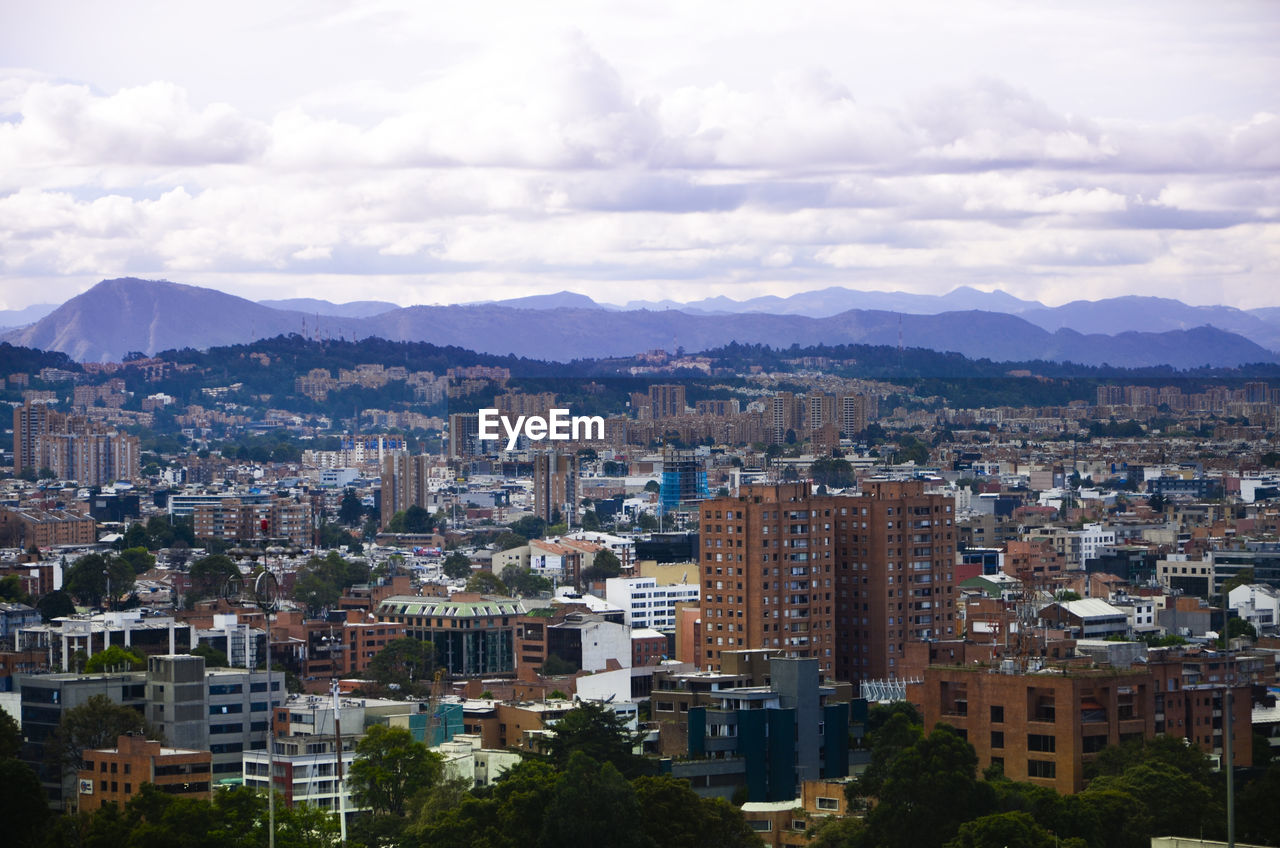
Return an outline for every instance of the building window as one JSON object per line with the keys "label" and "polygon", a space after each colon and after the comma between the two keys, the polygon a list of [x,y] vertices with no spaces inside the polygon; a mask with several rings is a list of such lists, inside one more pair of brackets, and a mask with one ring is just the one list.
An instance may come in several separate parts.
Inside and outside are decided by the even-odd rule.
{"label": "building window", "polygon": [[1004,735],[1003,731],[991,731],[990,736],[990,748],[1004,748]]}
{"label": "building window", "polygon": [[1047,778],[1051,779],[1056,777],[1056,763],[1052,761],[1028,760],[1027,767],[1028,777]]}
{"label": "building window", "polygon": [[816,800],[818,810],[836,811],[840,810],[839,799],[831,797],[818,797]]}
{"label": "building window", "polygon": [[990,719],[991,723],[1004,723],[1004,706],[991,705],[990,710]]}
{"label": "building window", "polygon": [[1027,749],[1031,751],[1052,753],[1056,751],[1056,737],[1052,735],[1040,734],[1028,734],[1027,739]]}

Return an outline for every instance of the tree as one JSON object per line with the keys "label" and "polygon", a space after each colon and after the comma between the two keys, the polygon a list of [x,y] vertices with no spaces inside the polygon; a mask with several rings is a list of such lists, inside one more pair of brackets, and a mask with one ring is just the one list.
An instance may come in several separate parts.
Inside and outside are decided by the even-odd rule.
{"label": "tree", "polygon": [[127,670],[144,670],[147,664],[141,655],[117,645],[112,645],[106,649],[90,657],[84,668],[84,674],[91,674]]}
{"label": "tree", "polygon": [[22,734],[20,724],[5,710],[0,710],[0,760],[8,759],[17,757],[22,744]]}
{"label": "tree", "polygon": [[469,558],[459,552],[455,551],[445,557],[442,567],[444,574],[451,579],[461,579],[469,576],[472,571],[472,564]]}
{"label": "tree", "polygon": [[364,513],[363,504],[353,489],[348,488],[344,492],[340,505],[338,515],[339,522],[348,526],[356,526],[361,520]]}
{"label": "tree", "polygon": [[137,709],[117,704],[104,695],[93,695],[85,703],[64,712],[60,724],[51,734],[46,744],[46,760],[64,773],[77,769],[82,760],[82,752],[87,749],[114,747],[119,736],[141,731],[148,739],[162,740],[163,734],[149,723]]}
{"label": "tree", "polygon": [[506,595],[510,593],[504,582],[490,571],[481,570],[474,572],[468,580],[465,588],[466,592],[475,592],[492,595]]}
{"label": "tree", "polygon": [[1210,788],[1166,762],[1150,761],[1129,767],[1119,776],[1104,775],[1093,780],[1086,791],[1102,791],[1114,789],[1132,796],[1146,811],[1150,821],[1158,824],[1162,833],[1181,836],[1198,836],[1207,830],[1211,830],[1219,819],[1219,813]]}
{"label": "tree", "polygon": [[374,724],[356,747],[356,757],[350,768],[349,777],[353,799],[358,806],[370,808],[374,815],[405,817],[408,799],[417,792],[435,786],[443,776],[442,759],[415,740],[407,729]]}
{"label": "tree", "polygon": [[636,518],[636,522],[639,527],[646,531],[651,531],[657,529],[658,525],[658,519],[650,512],[640,512]]}
{"label": "tree", "polygon": [[325,557],[312,556],[299,571],[294,587],[294,599],[305,605],[312,614],[318,614],[321,610],[335,606],[344,591],[353,584],[369,580],[369,569],[366,563],[347,560],[337,551],[329,551]]}
{"label": "tree", "polygon": [[1234,639],[1246,637],[1254,641],[1259,637],[1255,626],[1250,622],[1242,618],[1234,617],[1227,620],[1226,639]]}
{"label": "tree", "polygon": [[659,493],[661,488],[660,483],[654,480],[648,480],[644,486],[644,491],[651,493]]}
{"label": "tree", "polygon": [[69,593],[64,590],[54,590],[41,597],[36,604],[36,609],[40,612],[42,619],[46,623],[58,617],[73,615],[76,610],[74,603]]}
{"label": "tree", "polygon": [[230,667],[230,663],[226,653],[213,647],[209,642],[202,642],[190,651],[190,654],[194,656],[202,656],[205,660],[205,668],[225,668]]}
{"label": "tree", "polygon": [[740,811],[722,799],[701,798],[691,789],[687,781],[665,776],[640,776],[631,782],[639,808],[645,812],[638,827],[655,843],[665,848],[757,848],[762,845],[761,840],[746,822]]}
{"label": "tree", "polygon": [[582,512],[580,520],[581,527],[585,530],[590,531],[598,531],[601,527],[601,523],[595,511],[591,509],[587,509]]}
{"label": "tree", "polygon": [[946,848],[1055,848],[1056,841],[1053,835],[1039,824],[1029,813],[1017,811],[986,815],[961,824],[955,837],[946,844]]}
{"label": "tree", "polygon": [[836,488],[849,488],[856,483],[852,466],[847,460],[831,457],[822,457],[812,463],[810,470],[811,477],[818,484]]}
{"label": "tree", "polygon": [[95,553],[79,557],[64,576],[64,588],[71,594],[92,605],[99,605],[108,594],[107,583],[110,578],[110,594],[113,599],[126,594],[132,589],[135,581],[135,574],[132,567],[125,561],[114,557],[110,558]]}
{"label": "tree", "polygon": [[[598,762],[580,750],[572,752],[552,796],[544,819],[540,843],[545,846],[600,845],[623,848],[656,848],[670,843],[659,843],[646,832],[647,811],[640,806],[634,789],[611,762]],[[608,815],[599,815],[600,810],[608,810]]]}
{"label": "tree", "polygon": [[189,581],[189,588],[186,598],[189,605],[199,600],[220,597],[229,580],[241,577],[241,572],[232,560],[224,554],[215,554],[198,559],[192,563],[188,571]]}
{"label": "tree", "polygon": [[528,543],[528,539],[520,534],[510,531],[504,531],[498,535],[494,542],[495,547],[500,551],[509,550],[518,547],[522,547]]}
{"label": "tree", "polygon": [[960,824],[993,811],[994,793],[989,785],[979,782],[976,776],[977,757],[972,747],[947,724],[937,724],[930,734],[904,750],[890,763],[878,795],[879,803],[868,816],[870,835],[874,844],[895,848],[928,848],[942,845],[956,834]]}
{"label": "tree", "polygon": [[418,534],[428,534],[434,531],[431,513],[422,506],[414,505],[407,508],[404,513],[404,532]]}
{"label": "tree", "polygon": [[23,590],[21,580],[15,573],[0,578],[0,601],[15,603],[30,604],[30,596]]}
{"label": "tree", "polygon": [[370,661],[365,672],[369,678],[386,688],[399,691],[407,695],[421,695],[429,691],[432,674],[436,665],[434,644],[428,641],[407,637],[393,640],[383,647]]}
{"label": "tree", "polygon": [[535,573],[530,569],[514,563],[505,567],[499,576],[513,596],[527,597],[552,590],[552,584],[550,580]]}
{"label": "tree", "polygon": [[543,751],[553,765],[561,769],[565,768],[573,752],[582,752],[599,763],[611,763],[623,775],[629,778],[649,773],[651,764],[642,756],[635,754],[633,749],[643,740],[644,732],[633,732],[627,726],[627,721],[608,705],[582,700],[575,708],[567,713],[551,728],[551,732],[543,742]]}
{"label": "tree", "polygon": [[542,518],[530,515],[525,516],[510,524],[509,529],[512,532],[527,539],[541,538],[545,532],[547,524]]}
{"label": "tree", "polygon": [[0,794],[0,821],[4,821],[6,834],[5,844],[14,848],[32,848],[46,844],[45,827],[50,815],[47,796],[36,773],[26,764],[12,757],[0,758],[0,785],[5,788]]}
{"label": "tree", "polygon": [[125,548],[117,556],[127,563],[135,575],[143,574],[155,565],[155,557],[151,555],[144,546]]}
{"label": "tree", "polygon": [[605,547],[594,555],[591,565],[584,569],[581,576],[584,581],[597,581],[617,577],[621,572],[621,565],[620,561],[614,552]]}

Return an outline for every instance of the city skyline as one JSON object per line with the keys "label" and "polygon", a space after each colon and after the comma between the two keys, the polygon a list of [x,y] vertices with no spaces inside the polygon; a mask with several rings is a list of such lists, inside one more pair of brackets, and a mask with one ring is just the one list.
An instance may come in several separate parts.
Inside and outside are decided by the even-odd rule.
{"label": "city skyline", "polygon": [[1278,101],[1280,10],[1266,2],[1024,5],[988,0],[963,6],[916,1],[899,7],[708,4],[599,11],[590,4],[561,4],[548,16],[506,3],[447,10],[397,3],[219,7],[219,12],[144,3],[54,11],[9,3],[0,77],[0,309],[63,301],[106,277],[134,276],[207,286],[256,300],[304,296],[417,304],[467,302],[570,290],[607,303],[791,294],[833,286],[939,295],[964,284],[1052,304],[1126,294],[1169,296],[1197,305],[1272,306],[1280,254],[1280,105]]}

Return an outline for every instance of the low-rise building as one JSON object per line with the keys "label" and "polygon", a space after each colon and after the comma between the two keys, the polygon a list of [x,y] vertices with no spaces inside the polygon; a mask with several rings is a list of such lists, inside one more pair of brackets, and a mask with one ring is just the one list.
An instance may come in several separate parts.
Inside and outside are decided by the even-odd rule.
{"label": "low-rise building", "polygon": [[122,807],[138,792],[144,783],[152,783],[163,792],[182,798],[211,799],[211,754],[207,751],[168,747],[139,735],[119,736],[116,748],[87,750],[82,753],[83,763],[78,773],[78,809],[82,812],[93,812],[105,804],[114,803]]}

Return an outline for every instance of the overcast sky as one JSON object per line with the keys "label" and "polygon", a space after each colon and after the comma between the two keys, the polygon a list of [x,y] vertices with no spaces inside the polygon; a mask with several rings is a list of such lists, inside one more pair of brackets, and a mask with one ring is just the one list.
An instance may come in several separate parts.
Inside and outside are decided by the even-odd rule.
{"label": "overcast sky", "polygon": [[1280,2],[1261,0],[838,2],[335,2],[0,2],[0,309],[62,300],[106,277],[137,276],[210,286],[255,299],[303,296],[440,304],[574,289],[602,301],[784,294],[827,286],[942,293],[962,284],[1055,303],[1136,293],[1247,307],[1280,305]]}

